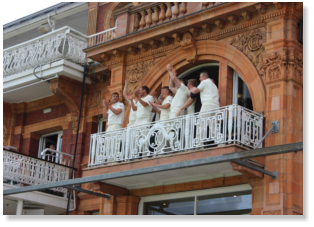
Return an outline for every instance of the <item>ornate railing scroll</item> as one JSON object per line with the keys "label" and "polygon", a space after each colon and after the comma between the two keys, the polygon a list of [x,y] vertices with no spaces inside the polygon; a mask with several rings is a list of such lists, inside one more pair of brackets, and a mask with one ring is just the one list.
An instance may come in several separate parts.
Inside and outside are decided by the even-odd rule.
{"label": "ornate railing scroll", "polygon": [[[61,181],[69,179],[70,167],[65,166],[35,158],[13,152],[3,150],[3,178],[9,180],[29,185],[33,185],[49,183]],[[61,192],[66,193],[67,189],[63,188],[55,188],[51,190],[53,190]]]}
{"label": "ornate railing scroll", "polygon": [[138,126],[134,126],[114,131],[102,133],[92,134],[90,146],[89,167],[93,166],[108,163],[160,156],[168,153],[179,152],[187,150],[220,145],[237,144],[252,148],[254,148],[263,137],[263,116],[245,108],[237,105],[229,105],[206,112],[197,113],[183,116],[168,120],[160,121]]}
{"label": "ornate railing scroll", "polygon": [[66,26],[62,28],[58,29],[34,39],[8,48],[3,51],[3,74],[4,78],[8,76],[22,72],[29,69],[33,69],[38,66],[48,64],[52,62],[64,59],[71,61],[78,64],[85,64],[86,53],[83,52],[83,49],[87,47],[86,39],[85,35],[73,29]]}

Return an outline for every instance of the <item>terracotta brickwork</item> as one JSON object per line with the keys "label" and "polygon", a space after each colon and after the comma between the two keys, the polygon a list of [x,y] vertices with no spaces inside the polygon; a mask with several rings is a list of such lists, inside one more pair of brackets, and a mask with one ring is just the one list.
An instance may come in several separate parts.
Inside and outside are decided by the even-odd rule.
{"label": "terracotta brickwork", "polygon": [[[118,92],[126,106],[123,126],[127,126],[130,107],[123,99],[122,92],[126,78],[130,80],[128,93],[145,84],[153,91],[169,84],[169,77],[166,67],[167,63],[173,65],[180,74],[193,67],[205,63],[219,63],[219,86],[220,106],[232,104],[233,71],[237,72],[248,87],[253,103],[253,111],[264,113],[264,134],[270,129],[272,121],[279,120],[280,128],[279,133],[270,133],[262,145],[266,147],[303,141],[303,45],[298,42],[300,21],[303,16],[303,3],[276,3],[266,2],[262,3],[246,2],[213,3],[189,2],[182,8],[178,17],[175,11],[171,18],[162,11],[163,6],[152,3],[133,3],[133,6],[123,8],[126,3],[89,3],[88,36],[113,27],[117,17],[116,39],[85,49],[88,58],[101,63],[89,69],[90,84],[86,84],[83,103],[80,128],[77,132],[79,107],[82,84],[63,76],[52,81],[50,88],[55,95],[27,103],[10,104],[4,102],[4,127],[3,144],[17,147],[19,152],[35,156],[38,151],[38,141],[41,135],[58,130],[63,130],[62,151],[73,154],[75,138],[78,132],[77,156],[75,166],[78,170],[75,176],[82,177],[134,169],[237,152],[245,148],[238,146],[229,146],[189,152],[148,159],[91,168],[87,168],[89,155],[90,135],[97,132],[98,120],[102,115],[101,99],[111,99],[111,92]],[[252,215],[272,215],[303,214],[303,152],[257,158],[253,159],[269,171],[278,171],[278,179],[274,180],[260,173],[232,163],[233,170],[242,173],[242,176],[228,177],[125,191],[120,188],[111,188],[107,185],[82,185],[87,189],[103,193],[110,191],[113,195],[110,200],[78,192],[78,209],[72,214],[90,214],[95,211],[105,214],[137,214],[138,200],[143,196],[162,194],[249,183],[252,188]],[[158,23],[150,22],[150,17],[157,19],[152,9],[158,10]],[[52,107],[52,112],[44,115],[42,109]],[[140,15],[144,15],[142,22],[136,19]],[[143,24],[142,28],[136,27],[136,23]],[[166,7],[172,4],[161,3]]]}

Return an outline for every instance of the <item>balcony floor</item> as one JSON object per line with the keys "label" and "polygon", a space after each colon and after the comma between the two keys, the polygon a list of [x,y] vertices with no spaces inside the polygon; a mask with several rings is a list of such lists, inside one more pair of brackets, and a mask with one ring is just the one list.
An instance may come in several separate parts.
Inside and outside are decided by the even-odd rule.
{"label": "balcony floor", "polygon": [[[151,173],[134,176],[123,177],[102,181],[105,183],[115,185],[129,189],[134,189],[164,185],[175,184],[179,183],[212,179],[220,177],[226,177],[239,175],[243,175],[237,171],[232,170],[231,162],[228,162],[215,164],[198,166],[160,172]],[[130,161],[129,162],[117,163],[89,168],[85,169],[83,172],[83,177],[128,170],[160,165],[202,158],[226,154],[247,149],[238,145],[227,145],[223,147],[215,147],[199,150],[187,151],[153,158],[142,159]]]}

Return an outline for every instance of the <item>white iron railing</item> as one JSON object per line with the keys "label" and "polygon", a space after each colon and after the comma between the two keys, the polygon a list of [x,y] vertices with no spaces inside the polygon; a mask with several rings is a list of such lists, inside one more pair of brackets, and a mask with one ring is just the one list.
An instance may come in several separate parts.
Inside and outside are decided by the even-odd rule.
{"label": "white iron railing", "polygon": [[113,162],[118,162],[147,157],[153,157],[162,155],[168,153],[177,152],[222,144],[240,144],[252,148],[257,145],[263,136],[263,116],[257,113],[237,105],[229,105],[206,112],[192,114],[179,117],[173,119],[156,122],[138,126],[134,126],[108,132],[92,134],[90,143],[89,166],[93,166]]}
{"label": "white iron railing", "polygon": [[[29,185],[33,185],[49,183],[61,181],[69,179],[70,167],[65,166],[61,165],[51,162],[31,157],[21,154],[3,150],[3,179],[5,179]],[[55,188],[51,190],[59,191],[64,193],[68,190],[64,188]]]}
{"label": "white iron railing", "polygon": [[110,29],[94,34],[87,37],[88,39],[87,38],[88,47],[89,47],[102,43],[109,41],[115,38],[116,38],[116,27]]}
{"label": "white iron railing", "polygon": [[78,64],[84,64],[85,62],[86,54],[82,50],[87,47],[86,39],[86,35],[66,26],[62,28],[58,29],[34,39],[11,47],[3,50],[3,74],[4,78],[11,75],[30,69],[33,69],[38,66],[48,64],[52,62],[57,61],[63,59],[67,60],[72,61]]}
{"label": "white iron railing", "polygon": [[71,166],[73,162],[73,155],[58,151],[48,148],[47,148],[41,152],[41,158],[45,160],[59,164],[65,165],[67,166]]}

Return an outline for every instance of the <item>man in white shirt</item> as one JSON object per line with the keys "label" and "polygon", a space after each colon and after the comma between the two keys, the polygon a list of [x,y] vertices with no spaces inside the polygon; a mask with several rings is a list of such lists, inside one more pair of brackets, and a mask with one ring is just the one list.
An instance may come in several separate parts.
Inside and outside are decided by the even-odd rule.
{"label": "man in white shirt", "polygon": [[[132,108],[134,111],[138,111],[136,113],[136,120],[134,124],[134,126],[136,126],[146,124],[150,122],[151,113],[152,111],[152,107],[149,103],[154,101],[154,99],[151,95],[147,94],[149,93],[149,88],[146,86],[142,86],[139,90],[139,92],[138,93],[136,89],[133,94],[137,97],[138,101],[137,106],[135,106],[133,102],[131,102]],[[131,98],[130,95],[129,98]]]}
{"label": "man in white shirt", "polygon": [[[173,98],[171,107],[169,115],[169,119],[175,118],[177,113],[181,106],[183,106],[188,99],[189,92],[188,88],[184,85],[184,82],[179,80],[176,76],[176,74],[175,69],[173,73],[173,68],[169,63],[167,66],[167,70],[170,76],[169,87],[173,94],[175,94],[174,98]],[[181,117],[183,115],[182,111],[181,113]],[[174,86],[175,84],[176,88]]]}
{"label": "man in white shirt", "polygon": [[[108,123],[108,127],[106,131],[107,132],[114,130],[121,129],[124,118],[124,104],[120,102],[119,101],[119,95],[117,92],[113,92],[111,97],[112,101],[113,104],[111,106],[107,100],[103,99],[103,107],[104,105],[103,112],[103,118],[108,119],[107,121]],[[109,109],[107,112],[107,108]]]}
{"label": "man in white shirt", "polygon": [[[107,158],[107,162],[111,162],[111,163],[115,161],[116,153],[120,151],[120,147],[115,146],[111,146],[111,143],[115,144],[118,143],[118,139],[116,135],[117,133],[115,132],[111,133],[107,133],[114,130],[116,130],[121,129],[124,118],[124,112],[125,108],[123,103],[119,102],[119,95],[117,92],[113,92],[111,98],[112,102],[111,106],[108,101],[104,99],[103,100],[103,118],[108,119],[107,121],[108,123],[108,127],[106,131],[106,139],[105,150]],[[109,109],[107,112],[107,108]],[[112,149],[110,148],[115,147]]]}
{"label": "man in white shirt", "polygon": [[[200,111],[200,116],[204,119],[212,118],[212,124],[208,125],[209,127],[209,140],[212,136],[215,137],[217,133],[216,123],[216,119],[212,116],[216,115],[214,113],[210,113],[209,111],[213,110],[214,109],[219,108],[219,98],[218,89],[211,79],[208,78],[208,74],[205,72],[201,72],[199,78],[201,82],[197,88],[192,88],[191,91],[193,94],[197,94],[199,91],[202,104],[202,107]],[[206,134],[204,128],[208,126],[206,124],[201,124],[201,135],[199,135],[200,140],[204,140],[207,136],[207,132]],[[202,112],[208,112],[208,114],[202,114]],[[205,122],[210,122],[207,120],[205,120]]]}
{"label": "man in white shirt", "polygon": [[[131,126],[134,125],[134,124],[136,120],[136,111],[133,110],[131,106],[129,117],[129,122],[127,126]],[[131,104],[131,100],[128,98],[129,94],[127,92],[127,87],[129,82],[128,78],[125,82],[124,90],[123,91],[123,95],[126,101],[131,105]],[[137,100],[133,99],[132,101],[136,107],[137,104]]]}
{"label": "man in white shirt", "polygon": [[[173,98],[171,95],[172,94],[171,91],[168,86],[164,86],[161,90],[161,93],[162,97],[166,97],[162,100],[164,101],[160,104],[151,102],[151,106],[156,107],[160,109],[160,119],[158,120],[165,120],[169,119],[169,117],[170,109]],[[156,99],[155,100],[156,102]]]}

